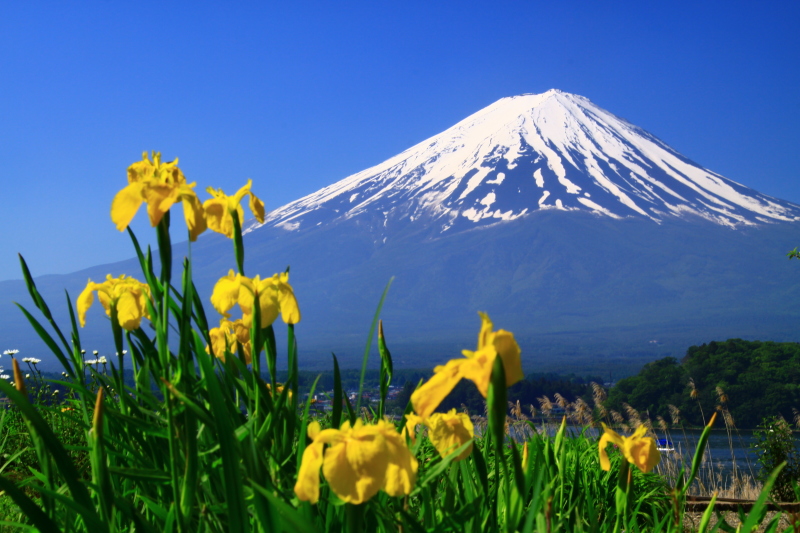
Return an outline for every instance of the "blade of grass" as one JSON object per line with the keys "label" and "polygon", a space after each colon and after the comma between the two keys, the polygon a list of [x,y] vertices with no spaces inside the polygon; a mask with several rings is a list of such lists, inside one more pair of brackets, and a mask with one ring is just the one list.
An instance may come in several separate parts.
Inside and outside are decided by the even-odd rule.
{"label": "blade of grass", "polygon": [[212,413],[216,421],[217,430],[216,434],[219,441],[228,513],[228,531],[235,533],[242,533],[246,531],[243,519],[248,514],[244,505],[244,493],[239,464],[240,460],[236,452],[236,445],[232,421],[226,409],[226,403],[220,387],[220,383],[215,374],[212,363],[206,355],[202,339],[195,333],[195,339],[197,358],[204,376],[209,398],[209,402]]}
{"label": "blade of grass", "polygon": [[82,516],[88,527],[95,528],[102,532],[106,529],[93,506],[91,499],[77,469],[61,443],[50,428],[49,424],[43,419],[41,415],[26,397],[4,380],[0,380],[0,391],[10,398],[36,431],[37,438],[40,438],[52,457],[56,466],[67,484],[76,503],[82,510]]}
{"label": "blade of grass", "polygon": [[37,334],[45,343],[51,351],[58,359],[61,364],[69,371],[73,372],[72,377],[77,379],[78,377],[73,370],[62,350],[59,347],[52,337],[34,317],[20,304],[16,302],[14,303],[23,313],[33,327]]}
{"label": "blade of grass", "polygon": [[385,339],[382,320],[380,320],[378,331],[378,347],[381,360],[380,373],[380,400],[378,414],[378,418],[383,418],[385,411],[385,406],[386,398],[388,394],[388,390],[391,384],[393,373],[393,364],[391,355],[386,344]]}
{"label": "blade of grass", "polygon": [[332,427],[337,430],[341,425],[342,404],[343,402],[342,397],[343,393],[341,383],[341,379],[338,362],[336,356],[332,352],[333,362],[333,384],[334,386],[332,412]]}
{"label": "blade of grass", "polygon": [[39,292],[35,284],[31,274],[25,261],[21,254],[18,253],[25,282],[29,292],[35,304],[51,325],[59,337],[67,351],[71,351],[71,347],[53,318],[49,308]]}
{"label": "blade of grass", "polygon": [[763,511],[767,502],[768,497],[777,478],[780,473],[786,466],[786,462],[783,462],[770,474],[764,484],[761,492],[751,508],[746,520],[742,525],[740,531],[745,532],[749,532],[753,530],[757,524],[759,524],[763,518]]}
{"label": "blade of grass", "polygon": [[298,435],[297,452],[297,466],[298,472],[302,461],[303,453],[306,447],[306,437],[311,401],[318,383],[321,377],[320,373],[316,378],[311,387],[304,409],[303,416]]}
{"label": "blade of grass", "polygon": [[383,292],[379,302],[372,322],[363,357],[356,408],[356,412],[360,411],[361,402],[363,391],[363,384],[365,379],[367,363],[371,347],[372,341],[379,318],[381,310],[389,289],[395,277],[391,277]]}
{"label": "blade of grass", "polygon": [[49,518],[45,512],[13,482],[5,477],[0,476],[0,489],[13,500],[20,509],[39,531],[45,532],[59,532],[61,530],[55,522]]}

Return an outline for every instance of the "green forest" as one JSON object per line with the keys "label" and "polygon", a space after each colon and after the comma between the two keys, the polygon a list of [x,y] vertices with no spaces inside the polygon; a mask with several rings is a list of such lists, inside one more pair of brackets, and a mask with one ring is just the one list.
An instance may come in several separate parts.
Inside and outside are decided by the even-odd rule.
{"label": "green forest", "polygon": [[731,417],[738,428],[754,428],[767,416],[780,415],[792,423],[800,406],[800,344],[753,341],[731,339],[690,347],[682,361],[670,356],[644,365],[638,375],[620,380],[609,392],[607,407],[622,412],[625,403],[642,412],[647,412],[653,420],[659,415],[668,421],[672,419],[669,406],[678,407],[683,424],[701,426],[716,409]]}

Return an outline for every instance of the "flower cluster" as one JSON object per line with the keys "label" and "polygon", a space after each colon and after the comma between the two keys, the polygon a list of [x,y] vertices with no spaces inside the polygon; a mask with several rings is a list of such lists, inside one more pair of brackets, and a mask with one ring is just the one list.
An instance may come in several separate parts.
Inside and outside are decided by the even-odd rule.
{"label": "flower cluster", "polygon": [[[259,222],[264,223],[264,203],[251,192],[251,179],[232,196],[228,196],[220,189],[207,188],[212,197],[202,204],[194,191],[195,183],[188,183],[176,160],[162,163],[160,152],[154,152],[149,156],[145,151],[141,160],[130,165],[127,171],[128,185],[118,192],[112,202],[110,217],[119,231],[124,231],[128,227],[142,203],[146,203],[152,227],[158,226],[164,216],[175,203],[182,202],[190,240],[194,241],[207,228],[233,239],[234,215],[238,218],[239,225],[243,224],[244,214],[240,202],[248,195],[250,209]],[[112,307],[116,307],[119,325],[129,331],[139,328],[142,317],[150,318],[146,302],[151,297],[148,285],[124,276],[113,278],[109,275],[104,283],[95,283],[90,279],[77,301],[78,314],[81,326],[85,326],[85,315],[93,301],[93,293],[96,292],[109,317]],[[293,293],[285,277],[279,277],[280,283],[270,282],[276,291],[264,290],[262,296],[262,324],[269,320],[278,300],[285,302],[287,289],[293,300]],[[218,357],[224,353],[223,343],[231,340],[231,329],[222,324],[219,328],[215,328],[214,352]],[[299,311],[294,301],[294,311],[286,310],[283,318],[294,323],[299,321]],[[255,294],[263,284],[258,277],[250,280]],[[239,304],[248,299],[243,296]]]}
{"label": "flower cluster", "polygon": [[41,360],[36,358],[29,357],[27,358],[23,358],[22,360],[23,362],[35,365],[41,362]]}
{"label": "flower cluster", "polygon": [[77,306],[78,316],[81,326],[85,326],[86,313],[93,303],[95,291],[109,318],[111,316],[112,306],[116,309],[117,320],[120,326],[129,332],[138,328],[143,317],[150,318],[147,303],[151,296],[149,286],[135,279],[121,275],[118,279],[108,275],[106,281],[99,283],[92,282],[90,278],[87,285],[77,299]]}
{"label": "flower cluster", "polygon": [[284,322],[288,324],[295,324],[299,322],[301,317],[298,305],[292,288],[288,281],[289,276],[286,272],[262,279],[258,276],[251,278],[235,273],[231,270],[228,275],[221,278],[214,287],[211,299],[212,304],[218,312],[227,318],[231,317],[228,311],[238,304],[242,312],[243,325],[249,329],[252,322],[254,304],[257,296],[259,305],[260,317],[259,327],[263,328],[273,323],[280,313]]}
{"label": "flower cluster", "polygon": [[653,438],[645,436],[647,431],[645,426],[639,426],[631,436],[623,437],[602,423],[604,433],[599,440],[599,455],[601,468],[606,471],[610,470],[611,464],[606,449],[609,443],[615,444],[621,451],[628,462],[635,465],[644,473],[650,472],[660,461],[660,453]]}
{"label": "flower cluster", "polygon": [[237,353],[238,347],[241,345],[247,364],[250,364],[252,360],[252,350],[250,338],[250,329],[244,323],[242,319],[231,321],[226,318],[221,318],[219,327],[212,328],[209,332],[211,343],[210,350],[207,346],[207,352],[212,351],[215,356],[224,362],[226,353]]}
{"label": "flower cluster", "polygon": [[220,189],[216,190],[210,187],[206,190],[214,197],[203,204],[209,229],[233,239],[233,214],[236,212],[240,226],[244,220],[244,213],[240,204],[244,196],[249,196],[249,209],[260,223],[264,222],[265,211],[263,202],[251,192],[252,180],[248,180],[246,185],[241,188],[232,196],[228,196]]}
{"label": "flower cluster", "polygon": [[[421,424],[428,428],[428,436],[435,448],[443,458],[447,456],[474,438],[474,426],[467,413],[457,413],[455,408],[446,413],[435,413],[426,418],[421,417],[412,413],[407,416],[405,429],[414,441],[416,434],[416,427]],[[472,450],[472,443],[454,459],[458,462],[468,457]]]}
{"label": "flower cluster", "polygon": [[521,352],[512,333],[504,330],[492,331],[494,325],[485,313],[480,313],[482,324],[478,339],[477,351],[462,350],[464,358],[451,360],[443,366],[437,366],[434,370],[434,376],[412,394],[411,399],[415,412],[424,419],[430,415],[459,382],[463,377],[473,381],[484,398],[487,396],[494,361],[498,356],[502,359],[506,377],[506,385],[510,386],[523,379],[520,356]]}
{"label": "flower cluster", "polygon": [[112,201],[111,218],[118,230],[123,231],[128,226],[143,202],[148,203],[148,213],[152,227],[157,226],[170,207],[179,201],[183,203],[185,219],[189,230],[190,240],[194,241],[207,228],[202,205],[193,190],[195,183],[187,183],[184,175],[178,167],[178,160],[162,163],[160,152],[153,152],[152,161],[145,151],[141,161],[132,164],[128,169],[128,185],[119,192]]}
{"label": "flower cluster", "polygon": [[[359,504],[370,499],[381,489],[388,494],[395,497],[409,494],[415,485],[418,467],[418,463],[409,450],[404,439],[390,421],[380,420],[375,424],[364,424],[359,418],[352,427],[349,421],[345,421],[339,429],[321,430],[318,422],[312,421],[308,427],[308,436],[314,441],[305,449],[294,490],[300,500],[315,503],[319,500],[319,474],[320,468],[334,493],[346,503]],[[328,449],[324,450],[326,444],[330,445]]]}
{"label": "flower cluster", "polygon": [[161,153],[152,152],[152,160],[145,151],[141,161],[132,164],[128,169],[128,185],[115,196],[111,208],[111,218],[118,230],[123,231],[129,225],[142,203],[148,203],[148,213],[152,227],[158,225],[166,212],[177,202],[182,202],[190,240],[195,241],[207,228],[233,238],[233,213],[237,214],[240,224],[243,222],[243,212],[240,203],[244,196],[250,196],[249,207],[260,223],[264,221],[264,203],[250,191],[251,180],[234,195],[229,197],[221,190],[207,189],[213,198],[202,204],[194,191],[195,183],[187,183],[185,176],[179,168],[177,159],[171,162],[161,162]]}
{"label": "flower cluster", "polygon": [[454,460],[459,461],[468,457],[472,451],[474,428],[469,416],[454,409],[446,413],[432,413],[462,376],[474,381],[485,397],[495,358],[501,357],[506,368],[507,382],[512,384],[522,379],[520,351],[511,333],[501,330],[494,332],[489,317],[481,312],[482,325],[476,352],[464,351],[466,359],[450,361],[445,368],[457,368],[446,382],[438,378],[441,367],[436,368],[437,374],[411,396],[416,412],[407,415],[403,434],[398,433],[393,424],[386,420],[378,420],[376,424],[366,424],[359,420],[352,425],[346,420],[339,429],[321,430],[319,423],[315,421],[308,425],[308,435],[313,441],[305,450],[294,490],[300,500],[315,503],[319,500],[320,469],[333,492],[343,501],[357,505],[369,499],[382,489],[391,496],[408,495],[415,485],[418,463],[406,445],[406,435],[415,442],[417,425],[425,425],[429,439],[441,456],[446,457],[468,444]]}

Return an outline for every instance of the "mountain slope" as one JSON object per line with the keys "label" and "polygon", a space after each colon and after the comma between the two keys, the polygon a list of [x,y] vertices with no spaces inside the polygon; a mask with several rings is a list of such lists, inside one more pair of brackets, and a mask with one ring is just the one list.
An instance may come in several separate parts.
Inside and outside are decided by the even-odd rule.
{"label": "mountain slope", "polygon": [[[644,362],[669,355],[682,356],[689,345],[730,337],[783,341],[796,340],[800,314],[793,302],[800,289],[797,267],[784,254],[799,243],[800,208],[731,181],[693,163],[651,135],[578,96],[550,91],[500,100],[441,133],[380,164],[273,211],[263,225],[248,221],[245,237],[247,275],[270,275],[291,266],[291,279],[304,316],[297,328],[303,366],[328,369],[332,350],[344,366],[358,366],[377,302],[389,278],[395,278],[382,314],[396,364],[423,368],[446,360],[473,346],[478,324],[477,310],[487,311],[498,326],[513,331],[522,345],[526,369],[634,373]],[[214,283],[234,265],[231,241],[209,232],[192,245],[195,283],[207,302]],[[129,261],[62,276],[46,276],[36,280],[62,326],[68,324],[63,288],[76,297],[88,279],[103,279],[106,273],[138,275],[138,263]],[[31,349],[25,355],[47,359],[42,343],[31,343],[32,331],[16,308],[0,307],[0,332],[10,348]],[[110,329],[99,306],[95,306],[82,333],[85,348],[111,352]],[[28,302],[22,282],[1,282],[3,298]],[[175,246],[175,270],[188,250],[185,242]],[[209,320],[214,324],[216,312],[208,305]]]}

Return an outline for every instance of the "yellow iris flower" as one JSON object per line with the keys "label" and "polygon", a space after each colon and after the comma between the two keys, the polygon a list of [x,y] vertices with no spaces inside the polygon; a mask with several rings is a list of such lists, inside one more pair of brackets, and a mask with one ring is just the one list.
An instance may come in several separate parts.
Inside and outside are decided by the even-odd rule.
{"label": "yellow iris flower", "polygon": [[[464,413],[457,413],[455,408],[446,413],[435,413],[425,419],[412,413],[408,415],[405,429],[414,441],[415,437],[415,429],[418,424],[422,424],[428,427],[428,436],[434,446],[443,458],[474,438],[474,426],[468,415]],[[455,461],[459,461],[468,457],[473,449],[471,445],[456,457]]]}
{"label": "yellow iris flower", "polygon": [[602,423],[604,433],[599,440],[599,455],[601,468],[606,471],[610,470],[611,464],[606,450],[607,444],[612,443],[619,447],[625,458],[645,473],[649,472],[660,462],[660,453],[653,438],[645,436],[647,429],[640,425],[630,437],[623,437]]}
{"label": "yellow iris flower", "polygon": [[[209,332],[213,354],[224,362],[225,360],[226,351],[235,354],[241,344],[247,365],[252,362],[252,353],[249,328],[244,325],[242,319],[231,321],[224,317],[220,321],[220,326],[216,328],[212,328]],[[209,352],[208,346],[206,351]]]}
{"label": "yellow iris flower", "polygon": [[263,224],[265,214],[264,203],[251,192],[252,179],[248,181],[234,196],[227,196],[221,189],[217,190],[210,187],[206,190],[214,197],[203,204],[209,229],[233,239],[233,222],[232,213],[237,212],[240,227],[244,220],[244,211],[240,204],[245,195],[249,195],[249,208],[259,222]]}
{"label": "yellow iris flower", "polygon": [[[276,384],[277,395],[281,395],[283,392],[285,388],[285,386],[281,384]],[[290,388],[287,394],[288,400],[291,401],[293,397],[293,393],[291,389]],[[271,384],[267,383],[266,387],[269,392],[271,396],[272,395]]]}
{"label": "yellow iris flower", "polygon": [[428,417],[452,390],[463,377],[475,382],[479,392],[486,398],[495,357],[501,357],[506,375],[506,385],[510,386],[523,379],[520,356],[521,351],[512,333],[504,330],[492,331],[493,325],[486,313],[479,313],[482,320],[482,326],[479,334],[477,351],[462,350],[465,358],[451,360],[443,366],[437,366],[434,370],[434,376],[412,394],[411,401],[416,412],[423,417]]}
{"label": "yellow iris flower", "polygon": [[[308,435],[314,441],[305,449],[294,490],[300,500],[315,503],[319,500],[320,468],[334,493],[345,502],[359,504],[368,500],[382,489],[393,498],[409,494],[415,485],[418,463],[407,447],[404,439],[390,422],[381,419],[374,425],[365,424],[359,419],[351,428],[350,421],[345,421],[339,429],[320,430],[319,422],[312,421],[308,427]],[[325,444],[330,444],[326,451]]]}
{"label": "yellow iris flower", "polygon": [[106,281],[99,283],[93,283],[90,278],[87,285],[77,299],[77,306],[78,316],[81,327],[85,326],[86,313],[93,303],[94,299],[94,292],[97,292],[98,298],[105,309],[107,315],[111,317],[111,305],[115,304],[119,325],[128,331],[136,330],[140,325],[142,317],[150,318],[146,303],[150,296],[150,290],[149,286],[135,279],[122,275],[118,278],[114,278],[108,275]]}
{"label": "yellow iris flower", "polygon": [[214,287],[211,299],[212,304],[218,312],[228,317],[228,312],[237,302],[243,313],[243,323],[248,329],[252,321],[252,312],[256,293],[259,297],[260,317],[260,326],[263,328],[273,323],[280,313],[286,324],[294,324],[299,322],[301,317],[298,305],[292,288],[288,281],[288,273],[276,274],[269,278],[262,279],[258,276],[251,278],[236,274],[231,269],[228,275],[220,279]]}
{"label": "yellow iris flower", "polygon": [[201,203],[193,190],[195,183],[187,184],[184,175],[177,166],[178,160],[162,163],[160,152],[153,152],[152,162],[145,151],[142,160],[131,165],[128,169],[128,185],[119,192],[112,201],[111,218],[118,230],[123,231],[128,226],[143,202],[147,203],[151,226],[155,227],[173,204],[179,201],[183,203],[185,220],[190,233],[190,240],[194,241],[206,228],[205,214]]}

